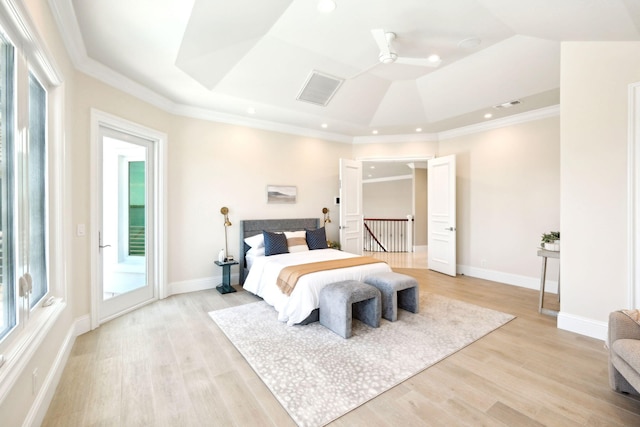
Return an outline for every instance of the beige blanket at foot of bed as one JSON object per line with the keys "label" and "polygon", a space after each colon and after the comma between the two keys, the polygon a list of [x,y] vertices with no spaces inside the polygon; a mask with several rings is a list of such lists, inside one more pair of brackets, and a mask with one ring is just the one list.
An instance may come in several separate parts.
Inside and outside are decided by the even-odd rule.
{"label": "beige blanket at foot of bed", "polygon": [[280,272],[277,280],[277,284],[280,290],[287,295],[290,295],[293,291],[299,278],[303,275],[319,271],[351,267],[355,266],[385,262],[372,257],[352,257],[342,259],[316,262],[285,267]]}

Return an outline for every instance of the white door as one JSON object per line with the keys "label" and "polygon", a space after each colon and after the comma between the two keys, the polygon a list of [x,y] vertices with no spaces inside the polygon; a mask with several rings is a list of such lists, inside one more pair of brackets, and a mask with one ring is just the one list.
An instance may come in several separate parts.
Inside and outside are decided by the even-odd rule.
{"label": "white door", "polygon": [[340,242],[342,250],[352,253],[361,255],[363,250],[363,215],[362,186],[362,165],[360,161],[345,159],[340,159]]}
{"label": "white door", "polygon": [[428,268],[452,276],[456,276],[456,159],[454,155],[428,160]]}
{"label": "white door", "polygon": [[152,300],[156,297],[155,274],[154,214],[155,180],[154,142],[104,126],[99,126],[99,178],[100,184],[98,201],[99,205],[97,261],[98,265],[99,321],[103,322]]}

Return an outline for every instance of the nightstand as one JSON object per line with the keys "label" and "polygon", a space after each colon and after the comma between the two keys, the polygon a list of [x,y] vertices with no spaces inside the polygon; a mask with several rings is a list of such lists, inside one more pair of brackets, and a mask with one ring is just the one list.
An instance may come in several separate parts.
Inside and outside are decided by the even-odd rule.
{"label": "nightstand", "polygon": [[231,266],[239,264],[238,261],[227,261],[223,262],[215,261],[215,264],[223,268],[223,279],[222,284],[215,288],[222,294],[231,293],[236,291],[231,285]]}

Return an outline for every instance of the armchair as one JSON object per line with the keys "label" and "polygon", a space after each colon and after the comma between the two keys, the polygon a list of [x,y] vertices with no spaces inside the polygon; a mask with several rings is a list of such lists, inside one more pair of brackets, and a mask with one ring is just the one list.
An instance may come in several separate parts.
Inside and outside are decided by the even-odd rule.
{"label": "armchair", "polygon": [[610,312],[608,329],[610,330],[608,336],[609,356],[609,381],[612,389],[618,392],[636,395],[640,395],[640,325],[630,317],[621,311]]}

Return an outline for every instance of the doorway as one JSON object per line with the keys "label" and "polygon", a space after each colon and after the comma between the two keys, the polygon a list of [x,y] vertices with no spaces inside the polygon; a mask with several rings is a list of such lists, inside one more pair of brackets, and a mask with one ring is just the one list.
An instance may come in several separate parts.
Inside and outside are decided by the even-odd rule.
{"label": "doorway", "polygon": [[406,219],[408,214],[413,216],[413,234],[409,251],[427,252],[427,160],[433,156],[428,157],[392,158],[361,158],[363,178],[363,200],[365,216],[376,218],[389,218]]}
{"label": "doorway", "polygon": [[161,262],[164,246],[160,232],[163,214],[160,191],[163,171],[161,157],[164,136],[103,114],[94,112],[92,155],[93,159],[92,214],[92,328],[129,311],[162,297],[164,276]]}

